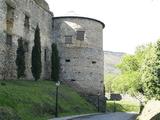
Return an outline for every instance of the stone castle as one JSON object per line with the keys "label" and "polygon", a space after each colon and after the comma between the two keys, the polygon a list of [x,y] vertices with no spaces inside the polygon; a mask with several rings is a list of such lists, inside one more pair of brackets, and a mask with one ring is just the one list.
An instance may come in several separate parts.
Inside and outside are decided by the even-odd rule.
{"label": "stone castle", "polygon": [[32,48],[34,44],[34,36],[36,27],[38,24],[40,29],[41,45],[41,54],[42,68],[41,79],[50,79],[51,69],[51,47],[52,43],[56,43],[58,47],[59,54],[60,60],[60,80],[70,85],[80,92],[95,104],[97,103],[97,94],[100,99],[100,110],[105,111],[104,89],[103,80],[103,58],[103,29],[105,26],[103,22],[91,18],[74,16],[54,17],[53,13],[49,9],[48,4],[43,0],[0,0],[0,79],[17,79],[17,67],[15,62],[16,56],[16,52],[18,45],[18,40],[22,37],[25,51],[25,63],[26,67],[24,79],[28,80],[32,80],[33,78],[31,70],[31,60]]}

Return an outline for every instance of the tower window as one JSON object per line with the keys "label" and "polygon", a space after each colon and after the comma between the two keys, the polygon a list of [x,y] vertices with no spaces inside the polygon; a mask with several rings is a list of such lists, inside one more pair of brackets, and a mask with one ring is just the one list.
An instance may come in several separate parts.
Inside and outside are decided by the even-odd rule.
{"label": "tower window", "polygon": [[64,61],[69,62],[70,62],[70,59],[67,59]]}
{"label": "tower window", "polygon": [[85,41],[84,40],[85,31],[77,31],[77,35],[76,39],[81,41]]}
{"label": "tower window", "polygon": [[14,22],[14,8],[7,4],[7,9],[6,20],[7,32],[12,33],[13,26]]}
{"label": "tower window", "polygon": [[12,46],[12,35],[7,34],[6,39],[6,44]]}
{"label": "tower window", "polygon": [[92,64],[96,64],[96,61],[92,61]]}
{"label": "tower window", "polygon": [[29,50],[29,44],[26,40],[24,43],[24,48],[25,52],[28,52]]}
{"label": "tower window", "polygon": [[24,25],[28,30],[29,28],[29,16],[25,15]]}
{"label": "tower window", "polygon": [[75,79],[71,79],[71,81],[74,81],[72,82],[77,81]]}
{"label": "tower window", "polygon": [[72,36],[65,36],[65,44],[72,44]]}
{"label": "tower window", "polygon": [[7,20],[12,21],[14,20],[14,8],[12,7],[8,4],[7,5]]}
{"label": "tower window", "polygon": [[47,60],[47,49],[45,49],[44,52],[44,59],[46,63]]}

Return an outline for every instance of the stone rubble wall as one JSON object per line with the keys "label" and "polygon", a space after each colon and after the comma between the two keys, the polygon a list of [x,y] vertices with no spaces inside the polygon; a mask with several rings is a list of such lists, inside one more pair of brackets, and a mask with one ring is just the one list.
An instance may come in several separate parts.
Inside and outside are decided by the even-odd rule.
{"label": "stone rubble wall", "polygon": [[[96,96],[96,103],[97,101],[97,94],[100,93],[100,95],[104,98],[103,74],[104,69],[103,68],[103,63],[104,59],[103,52],[103,25],[96,21],[88,19],[78,18],[69,18],[65,17],[67,18],[55,18],[54,21],[54,41],[57,43],[60,57],[61,71],[60,75],[61,79],[61,81],[66,81],[70,83],[78,85],[82,92],[89,95]],[[85,31],[85,34],[84,41],[76,40],[76,34],[78,30],[81,31]],[[66,44],[65,41],[65,36],[67,35],[72,35],[72,44]],[[70,60],[70,62],[66,62],[66,60]],[[95,63],[93,65],[93,62],[97,62]]]}
{"label": "stone rubble wall", "polygon": [[[42,50],[41,48],[42,54],[42,71],[41,78],[44,79],[49,79],[50,77],[50,67],[47,67],[51,65],[50,59],[51,49],[52,33],[52,18],[53,14],[40,6],[33,0],[0,0],[0,49],[0,79],[3,79],[1,70],[6,66],[3,66],[5,58],[4,57],[5,52],[8,48],[6,45],[6,33],[7,35],[6,25],[7,4],[8,4],[13,7],[14,7],[14,21],[12,33],[12,46],[10,51],[12,51],[12,60],[9,62],[8,60],[8,64],[11,66],[12,70],[12,77],[6,78],[9,79],[16,79],[16,66],[15,62],[16,56],[16,52],[18,44],[17,40],[21,37],[22,37],[24,41],[28,43],[28,51],[24,54],[26,54],[26,61],[25,59],[26,65],[26,79],[33,79],[31,71],[31,56],[32,48],[34,44],[34,35],[36,26],[39,25],[40,29],[41,44]],[[24,26],[25,16],[26,14],[29,18],[29,25],[30,23],[29,31],[26,31]],[[44,50],[47,49],[47,61],[44,61]]]}
{"label": "stone rubble wall", "polygon": [[[105,111],[104,87],[103,82],[104,61],[103,46],[103,31],[104,25],[99,21],[92,19],[81,17],[69,18],[69,17],[59,19],[55,18],[53,20],[53,14],[49,10],[48,4],[43,0],[0,0],[0,79],[17,79],[17,67],[15,62],[16,58],[16,52],[18,45],[18,39],[22,38],[25,45],[25,59],[26,69],[25,73],[26,77],[23,79],[30,80],[34,80],[31,71],[31,59],[32,49],[34,42],[35,29],[39,24],[41,42],[42,68],[41,79],[50,79],[51,73],[51,43],[57,43],[60,57],[60,66],[61,64],[60,73],[60,77],[61,81],[74,82],[70,85],[78,85],[79,90],[95,103],[97,103],[97,95],[99,94],[101,109],[101,111]],[[81,31],[85,31],[84,41],[76,40],[76,36],[77,30]],[[9,30],[8,18],[7,11],[7,5],[12,10],[14,14],[10,13],[12,17],[11,19],[12,23]],[[72,35],[72,44],[65,44],[65,35]],[[11,45],[7,45],[7,38],[8,34],[12,36],[12,40]],[[29,28],[26,27],[26,18],[29,18]],[[66,61],[69,60],[69,62]]]}
{"label": "stone rubble wall", "polygon": [[34,0],[38,5],[47,11],[50,12],[49,10],[49,6],[47,2],[44,0]]}

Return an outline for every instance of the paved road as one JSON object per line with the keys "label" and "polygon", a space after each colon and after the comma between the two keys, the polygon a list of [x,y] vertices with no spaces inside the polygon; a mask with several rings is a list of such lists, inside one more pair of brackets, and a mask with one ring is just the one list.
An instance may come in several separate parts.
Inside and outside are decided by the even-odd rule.
{"label": "paved road", "polygon": [[134,113],[127,113],[118,112],[114,113],[110,113],[101,115],[90,116],[78,118],[72,119],[73,120],[135,120],[135,118],[136,114]]}

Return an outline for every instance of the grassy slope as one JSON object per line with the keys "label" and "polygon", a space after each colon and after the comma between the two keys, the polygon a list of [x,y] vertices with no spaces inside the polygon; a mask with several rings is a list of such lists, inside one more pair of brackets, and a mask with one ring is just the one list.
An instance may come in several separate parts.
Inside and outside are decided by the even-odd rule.
{"label": "grassy slope", "polygon": [[[138,114],[140,107],[138,103],[134,103],[125,101],[115,101],[115,103],[116,109],[115,107],[117,113],[118,112],[137,112]],[[107,104],[107,111],[112,112],[114,112],[114,101],[107,101],[106,106]]]}
{"label": "grassy slope", "polygon": [[[39,82],[31,81],[5,81],[6,85],[4,86],[0,85],[0,107],[8,107],[13,109],[20,116],[22,120],[45,120],[54,116],[55,106],[55,83],[51,81],[37,81]],[[59,108],[60,112],[60,116],[72,115],[76,114],[91,113],[96,111],[96,109],[82,98],[75,92],[70,88],[64,85],[61,85],[59,89],[59,104],[60,102]],[[1,81],[0,81],[1,84],[3,82]]]}

